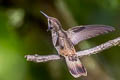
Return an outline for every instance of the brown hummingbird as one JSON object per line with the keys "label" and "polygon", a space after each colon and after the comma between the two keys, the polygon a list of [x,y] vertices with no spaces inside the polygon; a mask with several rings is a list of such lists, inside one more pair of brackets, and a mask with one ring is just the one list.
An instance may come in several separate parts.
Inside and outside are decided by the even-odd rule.
{"label": "brown hummingbird", "polygon": [[114,28],[110,26],[102,25],[86,25],[73,27],[69,29],[66,31],[63,29],[61,23],[58,21],[59,20],[53,17],[51,17],[47,15],[41,11],[40,11],[48,20],[48,30],[50,30],[52,35],[52,40],[53,44],[57,51],[59,55],[63,56],[64,57],[69,70],[69,71],[73,77],[77,78],[81,76],[87,76],[87,72],[84,66],[83,66],[76,53],[76,51],[74,47],[74,45],[75,45],[82,41],[96,36],[102,34],[109,32],[114,30]]}

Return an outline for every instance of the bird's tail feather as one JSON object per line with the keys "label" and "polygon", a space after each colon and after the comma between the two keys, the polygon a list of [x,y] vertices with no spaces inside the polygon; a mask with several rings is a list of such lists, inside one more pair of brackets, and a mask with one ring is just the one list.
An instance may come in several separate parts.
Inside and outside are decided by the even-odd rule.
{"label": "bird's tail feather", "polygon": [[87,71],[86,70],[80,61],[78,57],[70,56],[65,56],[65,58],[67,65],[69,69],[69,71],[73,77],[77,78],[81,76],[87,76]]}

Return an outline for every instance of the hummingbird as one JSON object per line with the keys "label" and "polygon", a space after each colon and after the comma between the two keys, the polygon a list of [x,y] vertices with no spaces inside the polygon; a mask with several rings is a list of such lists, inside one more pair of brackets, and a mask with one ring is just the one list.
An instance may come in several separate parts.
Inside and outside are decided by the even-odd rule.
{"label": "hummingbird", "polygon": [[66,31],[63,29],[61,24],[57,18],[51,17],[47,15],[41,11],[40,12],[47,18],[48,22],[48,27],[47,31],[51,31],[52,39],[53,44],[57,51],[59,55],[64,57],[65,60],[69,71],[73,77],[77,78],[81,76],[87,76],[87,72],[86,69],[81,62],[76,53],[75,47],[74,46],[78,44],[80,42],[84,40],[86,40],[93,37],[97,36],[101,34],[107,33],[116,30],[113,27],[105,25],[85,25],[73,27],[71,28]]}

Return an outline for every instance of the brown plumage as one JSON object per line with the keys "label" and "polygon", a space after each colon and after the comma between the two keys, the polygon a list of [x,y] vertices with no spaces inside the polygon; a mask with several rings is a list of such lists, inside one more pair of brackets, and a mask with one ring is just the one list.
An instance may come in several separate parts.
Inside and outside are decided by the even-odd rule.
{"label": "brown plumage", "polygon": [[71,28],[66,31],[62,29],[62,27],[60,23],[56,18],[47,16],[45,13],[41,12],[48,20],[48,30],[50,30],[51,31],[53,44],[57,51],[59,55],[63,56],[64,57],[69,70],[69,71],[73,77],[77,78],[81,76],[87,76],[87,72],[86,70],[80,61],[76,54],[76,49],[75,51],[74,45],[75,45],[84,40],[86,40],[90,38],[94,37],[98,35],[110,32],[114,30],[114,28],[110,26],[102,25],[89,25],[79,26]]}

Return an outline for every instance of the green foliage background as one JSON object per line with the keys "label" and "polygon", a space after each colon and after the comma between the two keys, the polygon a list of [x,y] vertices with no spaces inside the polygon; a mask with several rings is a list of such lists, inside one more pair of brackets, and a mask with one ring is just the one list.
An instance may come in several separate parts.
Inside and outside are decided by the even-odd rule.
{"label": "green foliage background", "polygon": [[[56,52],[52,44],[50,32],[46,32],[47,26],[47,21],[45,17],[41,14],[40,15],[40,10],[51,16],[58,18],[63,26],[64,30],[77,25],[94,24],[103,24],[112,26],[116,28],[116,31],[108,34],[99,36],[95,38],[90,39],[86,41],[84,41],[77,46],[75,46],[77,50],[81,50],[90,48],[105,42],[111,39],[113,39],[119,36],[120,34],[120,0],[0,0],[0,80],[75,80],[69,73],[66,66],[64,61],[55,61],[44,63],[39,63],[27,62],[24,57],[24,55],[31,54],[36,54],[45,55],[49,54],[56,53]],[[113,47],[98,54],[86,57],[84,57],[81,59],[83,63],[87,69],[88,73],[88,77],[82,77],[76,80],[120,80],[120,47]]]}

